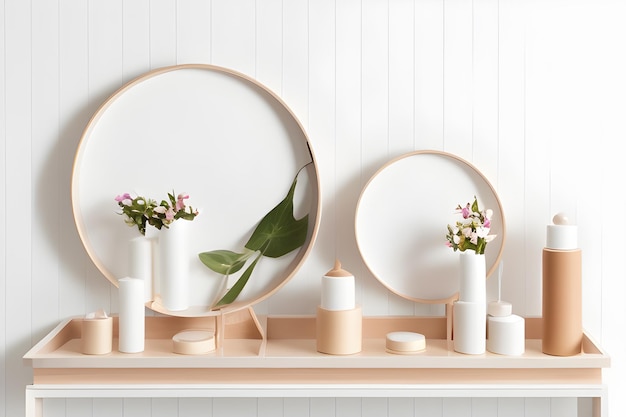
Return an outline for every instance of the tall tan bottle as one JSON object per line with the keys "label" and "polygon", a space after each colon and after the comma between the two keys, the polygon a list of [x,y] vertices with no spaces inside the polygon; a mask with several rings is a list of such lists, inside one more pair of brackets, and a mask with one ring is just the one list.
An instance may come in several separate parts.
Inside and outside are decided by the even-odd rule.
{"label": "tall tan bottle", "polygon": [[572,356],[581,353],[582,335],[582,255],[577,242],[577,227],[570,224],[567,218],[562,214],[557,214],[553,220],[553,224],[547,226],[547,239],[546,246],[543,250],[542,263],[543,298],[542,302],[543,312],[542,351],[546,354],[558,356]]}

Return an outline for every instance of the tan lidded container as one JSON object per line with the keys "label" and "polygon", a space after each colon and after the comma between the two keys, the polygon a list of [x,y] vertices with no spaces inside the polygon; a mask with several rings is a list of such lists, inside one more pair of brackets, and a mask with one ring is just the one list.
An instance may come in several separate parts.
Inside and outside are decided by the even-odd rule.
{"label": "tan lidded container", "polygon": [[316,326],[317,350],[322,353],[338,355],[354,354],[360,352],[362,347],[362,312],[360,307],[355,305],[355,277],[349,272],[343,269],[337,259],[333,268],[322,277],[322,284],[321,305],[317,307]]}

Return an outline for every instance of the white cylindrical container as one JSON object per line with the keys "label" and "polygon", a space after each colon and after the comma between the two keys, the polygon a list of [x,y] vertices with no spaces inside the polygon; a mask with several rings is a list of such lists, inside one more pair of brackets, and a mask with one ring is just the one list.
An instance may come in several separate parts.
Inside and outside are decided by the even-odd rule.
{"label": "white cylindrical container", "polygon": [[496,354],[509,355],[522,355],[525,351],[525,320],[519,316],[511,314],[506,316],[498,317],[488,316],[488,329],[487,350]]}
{"label": "white cylindrical container", "polygon": [[161,300],[163,307],[171,311],[180,311],[189,308],[190,281],[189,272],[191,259],[188,242],[188,221],[183,220],[179,220],[170,224],[168,228],[163,227],[160,231],[159,236],[158,249],[159,279]]}
{"label": "white cylindrical container", "polygon": [[153,247],[152,240],[144,236],[140,236],[131,240],[129,243],[129,276],[133,278],[142,279],[144,282],[144,301],[148,302],[153,300]]}
{"label": "white cylindrical container", "polygon": [[486,304],[486,262],[484,254],[477,254],[472,250],[468,250],[460,253],[459,296],[460,301]]}
{"label": "white cylindrical container", "polygon": [[351,310],[355,308],[355,279],[353,275],[347,271],[343,270],[339,261],[337,259],[333,269],[328,272],[322,277],[321,288],[321,307],[326,310],[333,311]]}
{"label": "white cylindrical container", "polygon": [[144,351],[145,325],[145,317],[143,280],[127,277],[118,280],[119,288],[119,351],[125,353],[137,353]]}
{"label": "white cylindrical container", "polygon": [[486,304],[473,302],[458,301],[454,303],[453,312],[453,339],[454,349],[456,352],[468,354],[480,354],[485,353],[486,345]]}

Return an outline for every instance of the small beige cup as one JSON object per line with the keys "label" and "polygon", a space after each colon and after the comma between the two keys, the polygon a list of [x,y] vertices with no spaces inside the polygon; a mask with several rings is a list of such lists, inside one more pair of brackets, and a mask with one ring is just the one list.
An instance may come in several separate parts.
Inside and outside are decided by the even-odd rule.
{"label": "small beige cup", "polygon": [[81,350],[83,354],[98,355],[111,353],[112,349],[113,320],[112,317],[103,318],[83,319],[82,324]]}

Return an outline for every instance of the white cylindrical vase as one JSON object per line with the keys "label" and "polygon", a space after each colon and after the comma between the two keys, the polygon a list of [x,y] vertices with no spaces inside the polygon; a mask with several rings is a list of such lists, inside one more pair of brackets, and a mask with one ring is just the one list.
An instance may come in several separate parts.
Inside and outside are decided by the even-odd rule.
{"label": "white cylindrical vase", "polygon": [[453,333],[454,351],[466,354],[481,354],[485,353],[486,347],[486,304],[473,302],[458,301],[454,303],[453,312]]}
{"label": "white cylindrical vase", "polygon": [[119,288],[119,351],[125,353],[137,353],[144,351],[145,325],[145,317],[143,280],[127,277],[118,280]]}
{"label": "white cylindrical vase", "polygon": [[468,250],[460,253],[459,264],[459,301],[486,304],[486,262],[484,254],[477,254],[472,250]]}
{"label": "white cylindrical vase", "polygon": [[163,227],[160,231],[158,245],[158,259],[161,303],[167,310],[174,311],[186,310],[189,306],[190,282],[189,274],[190,264],[190,255],[188,241],[188,234],[187,221],[183,220],[179,220],[170,224],[168,228]]}
{"label": "white cylindrical vase", "polygon": [[140,279],[144,281],[144,301],[148,302],[153,300],[153,245],[152,240],[144,236],[140,236],[131,240],[129,243],[129,277]]}

